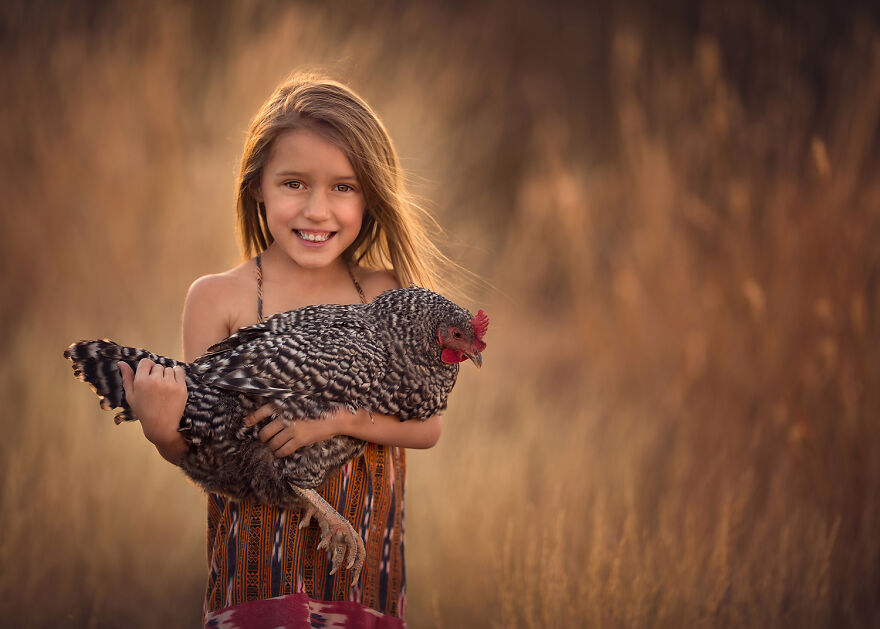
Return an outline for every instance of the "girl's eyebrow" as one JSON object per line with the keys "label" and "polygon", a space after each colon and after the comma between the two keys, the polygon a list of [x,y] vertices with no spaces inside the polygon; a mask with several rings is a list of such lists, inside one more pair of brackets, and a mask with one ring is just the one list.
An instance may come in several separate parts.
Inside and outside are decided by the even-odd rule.
{"label": "girl's eyebrow", "polygon": [[[276,177],[299,176],[299,177],[306,176],[306,173],[299,172],[295,171],[280,171],[275,174]],[[351,181],[356,182],[357,178],[353,175],[341,175],[337,176],[331,177],[332,180],[343,181]]]}

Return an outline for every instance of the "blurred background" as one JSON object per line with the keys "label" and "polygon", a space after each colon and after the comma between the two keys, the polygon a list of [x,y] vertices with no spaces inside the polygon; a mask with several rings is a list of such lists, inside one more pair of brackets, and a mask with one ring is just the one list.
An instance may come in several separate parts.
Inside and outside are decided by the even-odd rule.
{"label": "blurred background", "polygon": [[870,3],[770,2],[506,2],[382,3],[155,1],[34,2],[5,1],[0,10],[0,170],[4,183],[0,224],[3,438],[0,442],[0,625],[14,627],[181,627],[198,625],[205,580],[205,501],[200,491],[155,453],[136,424],[116,427],[60,354],[75,339],[106,337],[180,357],[180,311],[190,282],[238,263],[233,200],[236,172],[249,119],[291,70],[315,68],[349,84],[379,112],[396,143],[411,181],[445,231],[438,242],[449,255],[483,279],[467,305],[489,311],[492,321],[483,370],[464,369],[435,449],[410,452],[407,497],[408,622],[414,627],[728,627],[877,627],[880,619],[880,25]]}

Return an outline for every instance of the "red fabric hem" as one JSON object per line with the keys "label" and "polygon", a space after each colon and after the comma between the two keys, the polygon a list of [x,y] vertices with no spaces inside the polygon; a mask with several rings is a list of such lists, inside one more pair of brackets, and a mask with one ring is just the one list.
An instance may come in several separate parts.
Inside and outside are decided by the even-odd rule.
{"label": "red fabric hem", "polygon": [[304,592],[267,599],[246,602],[207,613],[205,620],[205,629],[263,629],[272,628],[295,629],[329,628],[360,629],[398,629],[406,627],[404,619],[386,615],[353,601],[322,601],[310,599]]}

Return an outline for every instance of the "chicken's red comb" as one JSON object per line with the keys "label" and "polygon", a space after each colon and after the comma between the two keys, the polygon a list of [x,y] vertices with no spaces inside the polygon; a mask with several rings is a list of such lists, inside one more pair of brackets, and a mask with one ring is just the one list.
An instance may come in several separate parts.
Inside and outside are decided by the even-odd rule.
{"label": "chicken's red comb", "polygon": [[471,323],[477,340],[481,340],[487,331],[489,323],[489,317],[481,308],[471,321]]}

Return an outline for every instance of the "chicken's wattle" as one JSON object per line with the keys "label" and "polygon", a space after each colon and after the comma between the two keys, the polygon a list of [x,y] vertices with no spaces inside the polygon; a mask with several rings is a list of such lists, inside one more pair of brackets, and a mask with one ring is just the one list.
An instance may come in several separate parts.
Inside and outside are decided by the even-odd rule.
{"label": "chicken's wattle", "polygon": [[461,352],[448,348],[444,348],[441,353],[441,360],[446,363],[459,363],[467,360],[467,356],[464,356]]}

